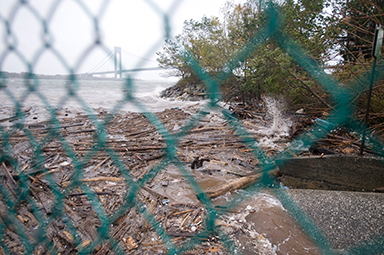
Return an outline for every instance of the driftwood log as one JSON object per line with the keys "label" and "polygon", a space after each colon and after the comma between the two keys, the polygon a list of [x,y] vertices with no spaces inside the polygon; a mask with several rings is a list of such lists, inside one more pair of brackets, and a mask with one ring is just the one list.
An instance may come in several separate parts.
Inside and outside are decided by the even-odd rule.
{"label": "driftwood log", "polygon": [[[225,194],[228,192],[231,192],[240,189],[244,188],[254,183],[261,178],[263,174],[261,173],[257,173],[259,174],[253,174],[242,177],[230,183],[218,188],[211,190],[206,191],[207,198],[208,197],[212,199]],[[276,177],[280,175],[280,172],[277,170],[272,170],[267,173],[272,177]]]}

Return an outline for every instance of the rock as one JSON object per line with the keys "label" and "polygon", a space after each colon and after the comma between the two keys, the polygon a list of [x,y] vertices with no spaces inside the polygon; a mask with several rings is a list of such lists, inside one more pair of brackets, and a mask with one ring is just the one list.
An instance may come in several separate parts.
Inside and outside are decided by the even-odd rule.
{"label": "rock", "polygon": [[166,89],[160,93],[160,97],[167,98],[172,98],[177,100],[190,101],[198,101],[207,98],[207,96],[205,92],[205,86],[201,84],[197,85],[192,84],[188,84],[186,87],[182,88],[178,85],[173,86]]}
{"label": "rock", "polygon": [[345,154],[352,154],[356,153],[356,150],[353,148],[345,148],[341,151]]}
{"label": "rock", "polygon": [[201,92],[205,91],[205,86],[201,84],[197,86],[196,85],[196,90]]}
{"label": "rock", "polygon": [[184,93],[181,97],[184,101],[185,100],[189,98],[189,97],[188,93]]}
{"label": "rock", "polygon": [[190,98],[189,97],[189,101],[197,101],[201,100],[201,98],[194,96]]}
{"label": "rock", "polygon": [[195,170],[196,169],[203,167],[203,165],[204,161],[210,161],[209,159],[205,158],[199,159],[199,157],[195,157],[194,161],[191,164],[191,169]]}
{"label": "rock", "polygon": [[185,93],[191,94],[192,92],[192,88],[190,87],[188,87],[183,90]]}

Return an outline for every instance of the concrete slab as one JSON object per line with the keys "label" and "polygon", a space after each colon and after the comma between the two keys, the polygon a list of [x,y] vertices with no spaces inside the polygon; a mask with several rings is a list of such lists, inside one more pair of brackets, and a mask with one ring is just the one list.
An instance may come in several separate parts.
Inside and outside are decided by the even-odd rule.
{"label": "concrete slab", "polygon": [[[335,191],[313,190],[307,189],[303,190],[297,189],[292,189],[287,191],[293,199],[314,222],[325,235],[334,248],[342,251],[347,254],[384,254],[384,193],[355,192],[343,191]],[[364,244],[369,245],[360,247],[352,253],[348,253],[352,248]],[[375,246],[369,244],[375,243]]]}

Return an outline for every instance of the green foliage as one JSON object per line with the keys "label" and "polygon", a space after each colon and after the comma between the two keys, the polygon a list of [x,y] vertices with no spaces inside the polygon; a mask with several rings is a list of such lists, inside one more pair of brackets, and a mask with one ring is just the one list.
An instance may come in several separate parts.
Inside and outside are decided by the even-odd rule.
{"label": "green foliage", "polygon": [[256,91],[257,95],[259,96],[262,94],[280,93],[284,87],[288,87],[286,76],[282,75],[281,69],[290,67],[292,63],[286,53],[282,52],[280,48],[270,49],[274,46],[270,44],[265,47],[260,47],[254,54],[258,57],[254,57],[248,61],[248,67],[245,71],[245,75],[246,79],[244,85],[244,89]]}
{"label": "green foliage", "polygon": [[325,11],[326,8],[330,8],[330,3],[333,1],[325,0],[299,0],[295,1],[291,0],[287,0],[282,7],[282,11],[285,15],[285,32],[292,36],[295,40],[301,44],[300,46],[306,49],[313,59],[317,60],[320,65],[323,65],[326,61],[330,60],[330,52],[336,50],[335,39],[339,34],[340,30],[335,28],[338,20],[337,17],[330,15]]}
{"label": "green foliage", "polygon": [[176,36],[174,40],[169,40],[164,44],[162,52],[157,52],[160,67],[171,69],[173,69],[168,75],[180,77],[192,81],[197,80],[194,73],[190,68],[190,64],[185,56],[186,53],[190,54],[203,67],[206,72],[213,74],[218,73],[231,55],[231,47],[229,47],[228,42],[223,25],[220,23],[218,18],[214,17],[210,18],[204,16],[201,21],[190,20],[184,22],[183,33],[180,35]]}
{"label": "green foliage", "polygon": [[[327,99],[327,95],[314,82],[307,79],[306,74],[292,59],[289,55],[276,45],[273,40],[275,38],[271,38],[266,41],[265,46],[258,48],[241,66],[242,70],[238,72],[244,82],[240,88],[259,98],[262,94],[283,94],[290,101],[296,103],[316,102],[323,103],[313,94],[320,95]],[[312,58],[316,61],[318,65],[323,65],[330,58],[329,51],[332,44],[328,36],[332,32],[329,32],[323,22],[329,18],[320,11],[324,8],[324,1],[285,1],[280,7],[285,23],[279,34],[288,34],[298,42],[302,48],[306,48]],[[264,12],[259,11],[261,7],[256,5],[251,0],[243,5],[227,4],[226,23],[235,25],[229,26],[229,35],[233,42],[234,48],[240,47],[252,39],[254,35],[258,33],[260,28],[263,27],[266,18]]]}
{"label": "green foliage", "polygon": [[[185,21],[183,32],[174,39],[166,42],[162,51],[157,53],[160,66],[174,70],[167,74],[180,77],[186,85],[200,82],[184,56],[186,51],[197,61],[204,71],[214,76],[228,67],[229,61],[243,50],[245,45],[250,45],[255,35],[259,35],[267,20],[266,13],[262,11],[265,7],[261,1],[249,0],[239,5],[228,0],[223,9],[224,19],[222,23],[217,17],[204,17],[199,21],[192,20]],[[340,56],[342,61],[348,61],[353,58],[357,58],[347,46],[354,47],[358,44],[362,44],[372,37],[371,25],[373,20],[366,21],[370,14],[378,11],[371,8],[376,5],[382,5],[383,0],[374,3],[368,0],[351,0],[346,2],[339,0],[287,0],[276,2],[284,23],[279,32],[291,38],[302,47],[318,66],[325,67],[335,58],[335,54]],[[284,94],[289,101],[296,103],[308,103],[329,106],[328,94],[313,80],[308,79],[306,72],[284,51],[274,43],[274,38],[267,38],[263,46],[259,47],[232,69],[231,75],[237,79],[237,85],[235,89],[255,97],[259,97],[263,94]],[[338,68],[333,69],[341,82],[353,73],[347,70],[364,70],[367,68],[353,67],[348,69]],[[344,18],[349,16],[364,17],[365,21],[358,21],[354,24]],[[368,34],[355,27],[366,23]],[[372,47],[365,42],[364,48]],[[364,6],[359,6],[364,1]],[[349,11],[343,13],[344,9]],[[345,44],[346,40],[350,43]]]}
{"label": "green foliage", "polygon": [[169,39],[168,39],[163,46],[163,52],[157,52],[158,57],[157,60],[159,62],[159,66],[166,69],[170,69],[170,73],[167,75],[172,76],[173,76],[185,78],[187,74],[191,72],[188,67],[184,62],[182,57],[180,53],[180,47],[176,42]]}
{"label": "green foliage", "polygon": [[264,22],[264,17],[262,18],[263,15],[260,11],[260,6],[256,5],[254,1],[249,1],[243,4],[235,4],[232,2],[227,2],[223,10],[224,14],[224,21],[226,25],[226,29],[228,32],[228,37],[231,42],[231,46],[238,50],[242,48],[257,32],[258,30]]}

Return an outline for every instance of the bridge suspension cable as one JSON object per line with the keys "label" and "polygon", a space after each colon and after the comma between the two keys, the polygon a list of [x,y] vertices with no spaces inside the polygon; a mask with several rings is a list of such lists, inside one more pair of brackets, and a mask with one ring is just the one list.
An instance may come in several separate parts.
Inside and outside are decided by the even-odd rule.
{"label": "bridge suspension cable", "polygon": [[[96,71],[98,70],[109,60],[114,58],[117,53],[116,52],[116,48],[119,48],[120,50],[119,54],[121,55],[122,52],[126,54],[128,54],[142,60],[149,62],[153,62],[157,63],[158,62],[147,58],[136,55],[126,50],[122,49],[119,47],[115,47],[115,49],[109,52],[107,56],[94,67],[89,71],[85,74],[95,75],[96,74],[111,74],[115,73],[115,77],[116,75],[116,61],[111,60],[113,61],[111,62],[115,62],[115,70],[111,71]],[[162,70],[162,68],[158,67],[148,67],[129,69],[122,69],[120,66],[119,73],[133,72],[144,71],[149,71]]]}
{"label": "bridge suspension cable", "polygon": [[156,62],[156,61],[146,58],[136,55],[124,49],[122,49],[123,52],[130,55],[140,59],[145,60],[151,62]]}
{"label": "bridge suspension cable", "polygon": [[95,72],[99,69],[108,61],[114,56],[114,50],[110,51],[106,57],[102,60],[94,67],[89,71],[87,73]]}

